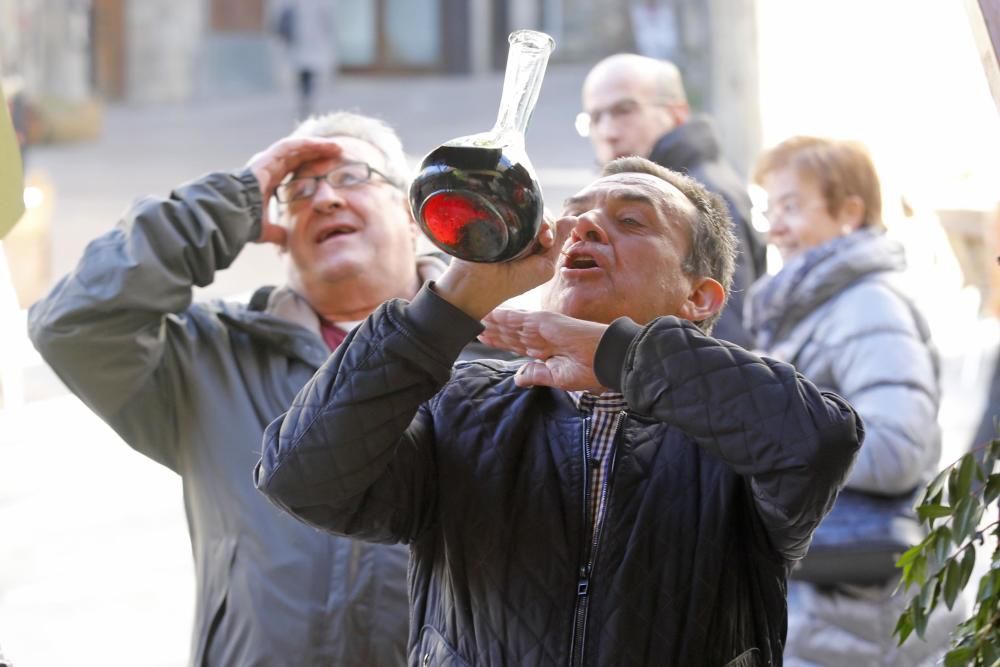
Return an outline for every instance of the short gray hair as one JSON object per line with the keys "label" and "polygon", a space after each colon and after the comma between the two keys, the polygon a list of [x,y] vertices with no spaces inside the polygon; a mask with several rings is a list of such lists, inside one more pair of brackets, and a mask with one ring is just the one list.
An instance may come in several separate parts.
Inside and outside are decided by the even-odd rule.
{"label": "short gray hair", "polygon": [[347,136],[362,140],[377,148],[385,157],[385,174],[391,181],[405,192],[408,188],[411,177],[409,163],[404,152],[401,141],[395,130],[382,120],[346,111],[336,111],[329,113],[311,117],[300,123],[290,136],[305,137],[326,137]]}
{"label": "short gray hair", "polygon": [[[722,285],[728,298],[735,266],[737,242],[725,202],[717,195],[709,191],[696,180],[641,157],[622,157],[609,162],[601,172],[601,176],[629,173],[639,173],[651,175],[669,183],[679,190],[696,208],[697,216],[691,223],[691,243],[689,251],[683,262],[682,269],[687,275],[695,278],[710,277]],[[721,312],[721,307],[718,312],[696,324],[706,333],[710,333]]]}

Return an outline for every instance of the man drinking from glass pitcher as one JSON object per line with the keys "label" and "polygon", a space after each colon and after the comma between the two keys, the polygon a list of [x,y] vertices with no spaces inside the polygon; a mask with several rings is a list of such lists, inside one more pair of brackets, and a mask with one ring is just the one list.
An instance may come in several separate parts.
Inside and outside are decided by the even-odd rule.
{"label": "man drinking from glass pitcher", "polygon": [[[785,577],[836,496],[864,435],[853,408],[837,396],[820,391],[786,364],[763,358],[710,336],[733,271],[734,240],[724,205],[696,182],[638,157],[611,161],[598,179],[566,202],[560,219],[539,234],[539,253],[501,265],[454,261],[440,279],[423,287],[412,300],[390,299],[362,323],[298,395],[288,412],[268,427],[256,476],[258,488],[287,511],[327,531],[381,543],[404,543],[411,549],[409,664],[780,665],[786,626]],[[460,349],[475,338],[534,358],[525,364],[478,360],[451,367]],[[548,281],[543,311],[532,313],[496,309],[502,302]]]}

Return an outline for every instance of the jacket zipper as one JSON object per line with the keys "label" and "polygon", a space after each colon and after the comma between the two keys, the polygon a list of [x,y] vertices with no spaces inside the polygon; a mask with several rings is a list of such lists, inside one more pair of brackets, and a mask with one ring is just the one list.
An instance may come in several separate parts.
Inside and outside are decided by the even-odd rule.
{"label": "jacket zipper", "polygon": [[576,666],[583,664],[586,622],[589,605],[589,591],[593,567],[599,548],[602,530],[606,516],[606,505],[608,500],[622,424],[627,413],[623,410],[619,414],[616,421],[607,474],[602,482],[597,513],[600,518],[599,522],[591,529],[590,477],[591,447],[591,413],[584,418],[583,438],[584,468],[584,530],[592,535],[588,550],[584,552],[581,566],[578,573],[577,596],[574,615],[575,622],[571,647],[571,665]]}

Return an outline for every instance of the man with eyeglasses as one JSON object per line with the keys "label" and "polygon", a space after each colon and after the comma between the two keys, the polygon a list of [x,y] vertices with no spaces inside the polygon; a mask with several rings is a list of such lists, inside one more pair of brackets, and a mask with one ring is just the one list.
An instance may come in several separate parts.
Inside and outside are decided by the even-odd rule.
{"label": "man with eyeglasses", "polygon": [[724,199],[731,217],[738,245],[737,263],[728,302],[715,329],[716,336],[747,347],[753,342],[742,322],[743,294],[756,278],[765,273],[765,243],[751,225],[751,205],[744,182],[721,154],[718,136],[708,116],[691,112],[679,69],[672,62],[631,54],[615,54],[597,63],[586,76],[582,91],[583,111],[578,115],[576,127],[581,136],[589,136],[599,162],[603,165],[619,157],[634,156],[645,157],[669,169],[687,174]]}
{"label": "man with eyeglasses", "polygon": [[[405,547],[367,544],[320,533],[278,510],[255,490],[251,477],[264,427],[281,413],[352,327],[388,298],[412,298],[423,282],[445,271],[443,262],[415,254],[417,231],[406,199],[407,162],[395,131],[377,120],[346,112],[306,120],[295,132],[252,157],[244,169],[233,173],[214,173],[176,188],[167,199],[147,198],[135,204],[116,228],[90,244],[78,266],[29,312],[31,339],[62,380],[134,448],[181,475],[198,584],[191,665],[402,665],[408,626]],[[286,285],[259,290],[248,303],[192,303],[192,287],[207,285],[252,242],[272,243],[282,249],[287,268]],[[272,194],[280,203],[269,211]]]}

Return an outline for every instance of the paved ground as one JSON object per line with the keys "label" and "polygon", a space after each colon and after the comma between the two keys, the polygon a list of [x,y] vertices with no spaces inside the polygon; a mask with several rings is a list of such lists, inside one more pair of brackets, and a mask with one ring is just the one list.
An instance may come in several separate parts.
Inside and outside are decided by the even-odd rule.
{"label": "paved ground", "polygon": [[[23,312],[2,322],[4,332],[14,331],[4,353],[24,365],[25,406],[0,409],[0,647],[18,665],[183,665],[186,657],[194,586],[178,477],[127,449],[116,436],[64,390],[53,375],[37,361],[23,336]],[[254,151],[284,134],[291,127],[292,105],[290,96],[273,95],[199,106],[108,109],[103,137],[87,144],[37,148],[28,160],[34,181],[51,185],[52,275],[69,270],[87,241],[113,224],[118,214],[138,195],[165,194],[175,184],[209,170],[240,167]],[[417,157],[447,138],[488,129],[495,117],[501,83],[497,75],[480,78],[341,79],[327,95],[328,106],[352,108],[380,115],[399,128],[405,144]],[[945,358],[945,400],[940,417],[946,433],[946,461],[954,458],[967,439],[982,404],[983,371],[995,350],[997,330],[974,319],[969,293],[931,273],[928,296]],[[590,147],[572,131],[582,68],[552,67],[548,73],[526,142],[550,202],[559,202],[592,175]],[[251,248],[205,294],[232,295],[281,278],[279,264],[269,248]]]}

